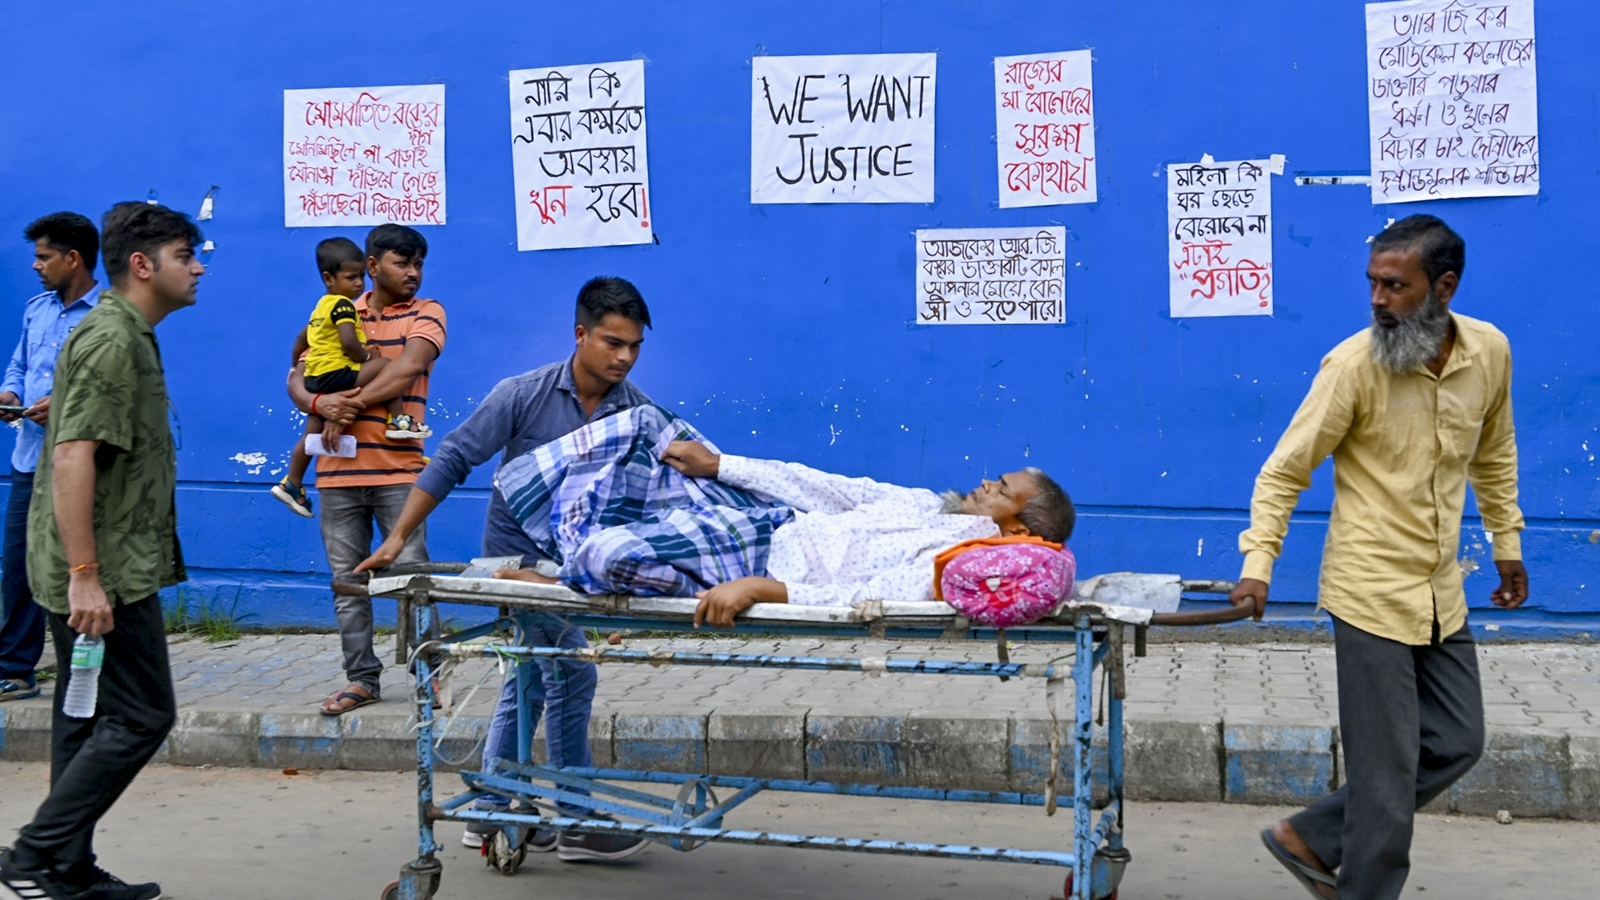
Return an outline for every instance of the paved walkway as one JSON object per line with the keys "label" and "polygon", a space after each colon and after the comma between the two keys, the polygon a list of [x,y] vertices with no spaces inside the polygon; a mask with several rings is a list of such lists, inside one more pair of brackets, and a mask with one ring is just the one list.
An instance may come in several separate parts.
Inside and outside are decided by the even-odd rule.
{"label": "paved walkway", "polygon": [[[591,735],[598,765],[1035,791],[1048,771],[1048,712],[1039,680],[892,675],[619,664],[603,665]],[[1303,801],[1340,783],[1333,648],[1327,645],[1153,643],[1146,658],[1128,658],[1129,792],[1150,800]],[[337,635],[246,636],[224,644],[177,637],[171,643],[172,669],[182,714],[165,759],[174,763],[405,769],[415,764],[404,668],[390,664],[382,679],[384,701],[338,721],[317,715],[319,701],[345,684]],[[1440,805],[1444,809],[1600,818],[1600,646],[1579,644],[1485,644],[1478,649],[1490,736],[1486,759]],[[991,661],[995,651],[989,643],[735,639],[686,636],[672,639],[627,639],[624,648]],[[0,704],[0,758],[43,759],[48,747],[48,692],[40,699]],[[451,731],[462,740],[445,748],[451,757],[470,758],[501,684],[489,661],[473,660],[456,671],[456,697],[483,683]],[[1037,663],[1071,653],[1068,645],[1017,644],[1011,660]],[[393,659],[392,637],[377,648],[386,661]]]}

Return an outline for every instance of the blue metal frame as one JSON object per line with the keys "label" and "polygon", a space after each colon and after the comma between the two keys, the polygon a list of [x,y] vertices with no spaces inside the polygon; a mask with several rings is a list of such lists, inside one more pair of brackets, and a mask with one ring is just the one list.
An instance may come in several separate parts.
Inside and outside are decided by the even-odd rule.
{"label": "blue metal frame", "polygon": [[[483,772],[462,771],[466,791],[435,804],[434,724],[429,653],[418,653],[414,663],[417,714],[418,858],[401,869],[398,900],[429,900],[437,889],[441,872],[433,830],[435,821],[492,822],[506,830],[508,847],[520,847],[527,829],[544,826],[572,832],[634,834],[684,852],[714,842],[1069,867],[1069,900],[1100,900],[1112,894],[1128,859],[1122,832],[1124,761],[1120,626],[1096,626],[1085,613],[1069,628],[1050,629],[1049,640],[1072,639],[1076,651],[1069,671],[1054,665],[624,650],[602,646],[585,649],[520,646],[472,649],[484,655],[517,658],[519,721],[516,760],[493,759]],[[1071,719],[1062,718],[1063,760],[1072,759],[1072,849],[1068,852],[789,834],[722,828],[723,818],[757,793],[773,791],[1036,806],[1048,804],[1044,794],[959,790],[585,767],[556,768],[532,763],[534,730],[529,694],[535,660],[542,658],[634,663],[841,671],[872,671],[922,675],[1059,678],[1070,675],[1074,699]],[[1118,688],[1107,692],[1107,803],[1095,818],[1092,756],[1096,668]],[[509,628],[516,643],[525,644],[527,611],[454,634],[455,652],[472,652],[458,643]],[[424,596],[412,599],[417,634],[427,634],[437,613]],[[471,801],[488,792],[516,799],[510,811],[471,809]],[[681,788],[676,799],[623,787],[617,783],[676,784]],[[636,821],[580,817],[573,809],[587,809]],[[715,788],[731,788],[736,792],[719,803]]]}

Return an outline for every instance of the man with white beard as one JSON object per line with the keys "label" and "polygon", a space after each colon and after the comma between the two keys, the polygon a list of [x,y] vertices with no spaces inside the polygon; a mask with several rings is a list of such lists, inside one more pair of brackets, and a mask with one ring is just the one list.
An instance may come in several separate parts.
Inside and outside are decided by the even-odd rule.
{"label": "man with white beard", "polygon": [[1394,223],[1372,240],[1368,271],[1373,323],[1327,354],[1307,396],[1258,476],[1251,505],[1251,526],[1238,540],[1245,559],[1240,583],[1229,599],[1236,605],[1252,603],[1260,620],[1273,568],[1298,497],[1323,459],[1334,457],[1335,494],[1321,568],[1319,606],[1333,615],[1345,786],[1261,835],[1270,852],[1317,898],[1397,899],[1408,875],[1414,813],[1468,771],[1481,755],[1484,739],[1482,697],[1457,552],[1467,483],[1472,485],[1501,581],[1489,598],[1497,607],[1516,608],[1528,597],[1528,576],[1521,560],[1516,448],[1510,396],[1511,355],[1507,339],[1497,328],[1448,310],[1464,269],[1464,241],[1434,216],[1415,215]]}

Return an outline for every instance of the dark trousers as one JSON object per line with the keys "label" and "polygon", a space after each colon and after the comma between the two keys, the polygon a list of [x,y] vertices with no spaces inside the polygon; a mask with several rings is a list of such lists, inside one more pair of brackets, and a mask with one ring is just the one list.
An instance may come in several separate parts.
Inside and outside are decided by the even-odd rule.
{"label": "dark trousers", "polygon": [[15,866],[30,870],[50,869],[70,880],[85,873],[93,863],[92,836],[98,823],[158,749],[174,722],[176,710],[159,596],[153,596],[114,608],[114,629],[105,635],[105,658],[99,682],[96,716],[88,720],[65,717],[61,706],[71,680],[70,660],[76,633],[66,626],[67,617],[49,612],[48,623],[60,665],[53,707],[51,789],[32,821],[22,829],[10,857]]}
{"label": "dark trousers", "polygon": [[1338,896],[1347,900],[1392,900],[1399,897],[1409,872],[1414,813],[1467,772],[1481,756],[1485,737],[1481,690],[1473,638],[1466,626],[1436,644],[1411,646],[1374,635],[1334,618],[1341,732],[1346,785],[1290,819],[1293,828],[1325,864],[1338,870]]}
{"label": "dark trousers", "polygon": [[34,473],[12,472],[9,498],[5,514],[3,556],[0,560],[0,648],[0,680],[32,678],[44,648],[45,614],[33,601],[26,568],[27,523],[34,480]]}

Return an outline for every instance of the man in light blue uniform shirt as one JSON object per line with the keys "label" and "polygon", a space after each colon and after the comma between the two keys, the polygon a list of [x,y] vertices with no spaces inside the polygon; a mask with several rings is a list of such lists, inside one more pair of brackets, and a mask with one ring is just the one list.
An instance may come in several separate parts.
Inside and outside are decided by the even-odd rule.
{"label": "man in light blue uniform shirt", "polygon": [[94,271],[99,251],[99,233],[89,218],[66,211],[42,217],[25,228],[25,239],[34,243],[34,269],[46,291],[26,301],[21,334],[0,387],[0,421],[18,423],[4,533],[3,567],[0,578],[0,701],[31,698],[39,694],[34,672],[44,647],[44,613],[33,601],[26,570],[26,531],[35,472],[48,418],[56,359],[68,336],[98,301]]}

